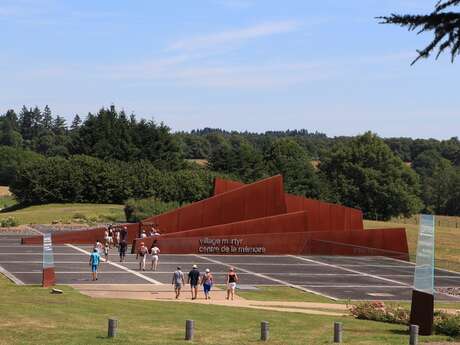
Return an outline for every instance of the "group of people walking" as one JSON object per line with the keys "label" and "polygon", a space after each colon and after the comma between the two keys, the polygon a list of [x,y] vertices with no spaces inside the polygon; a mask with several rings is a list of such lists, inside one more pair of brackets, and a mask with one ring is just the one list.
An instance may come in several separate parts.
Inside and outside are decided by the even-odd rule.
{"label": "group of people walking", "polygon": [[[98,280],[97,276],[102,255],[104,255],[104,260],[109,263],[109,252],[112,247],[118,247],[120,262],[124,262],[126,257],[128,232],[126,226],[118,227],[108,226],[104,232],[104,246],[100,241],[96,241],[92,252],[90,255],[89,265],[91,266],[92,278],[93,281]],[[206,300],[211,299],[211,291],[214,284],[214,277],[208,267],[201,275],[197,265],[193,265],[191,270],[187,273],[187,284],[190,285],[192,301],[196,299],[198,295],[198,287],[202,285],[204,295]],[[146,271],[147,258],[150,258],[152,271],[158,271],[160,249],[156,245],[156,239],[150,249],[142,241],[136,255],[136,260],[139,260],[139,270]],[[230,267],[226,280],[227,291],[226,300],[234,300],[235,291],[239,278],[233,267]],[[180,297],[181,291],[185,283],[185,276],[180,267],[178,266],[172,277],[172,284],[174,288],[176,300]],[[159,232],[153,226],[148,236],[160,236]],[[146,231],[142,231],[141,238],[147,237]]]}
{"label": "group of people walking", "polygon": [[156,271],[159,263],[159,259],[160,249],[154,244],[149,252],[147,246],[145,246],[144,242],[141,242],[139,249],[135,258],[139,260],[139,270],[145,271],[145,269],[147,258],[150,253],[151,265],[151,269],[152,271]]}
{"label": "group of people walking", "polygon": [[[125,261],[128,244],[127,242],[128,236],[128,230],[127,226],[115,226],[109,225],[104,231],[104,245],[97,239],[90,257],[90,265],[92,269],[92,276],[93,280],[97,280],[97,274],[102,255],[107,263],[108,262],[110,249],[114,247],[118,247],[119,259],[120,263]],[[160,249],[154,245],[149,252],[148,248],[142,242],[136,258],[139,259],[139,270],[145,270],[147,257],[150,253],[151,263],[151,270],[156,271],[158,266]],[[151,229],[147,234],[143,229],[140,235],[141,239],[149,236],[158,236],[161,234],[153,225]]]}
{"label": "group of people walking", "polygon": [[[198,293],[198,287],[200,284],[203,288],[204,295],[206,300],[211,299],[211,290],[214,283],[214,278],[209,268],[206,268],[204,273],[202,275],[200,272],[197,265],[193,265],[191,270],[187,275],[187,284],[190,284],[191,294],[191,299],[193,300],[197,299]],[[234,300],[235,291],[239,278],[232,266],[227,274],[227,280],[226,284],[227,288],[227,294],[226,299]],[[182,288],[185,284],[185,276],[179,265],[172,275],[172,284],[174,287],[175,293],[175,297],[177,300],[180,296]]]}
{"label": "group of people walking", "polygon": [[120,262],[123,262],[125,260],[127,248],[128,246],[127,242],[128,230],[126,226],[115,226],[109,225],[104,231],[104,244],[98,240],[96,242],[91,253],[89,263],[91,267],[93,281],[98,280],[97,275],[101,261],[101,257],[104,256],[104,260],[109,263],[109,253],[111,248],[116,247],[118,248]]}

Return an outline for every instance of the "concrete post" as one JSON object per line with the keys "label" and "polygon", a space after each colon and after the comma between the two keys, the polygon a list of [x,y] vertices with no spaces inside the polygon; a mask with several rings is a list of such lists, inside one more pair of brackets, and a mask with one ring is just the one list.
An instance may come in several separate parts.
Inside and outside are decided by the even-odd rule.
{"label": "concrete post", "polygon": [[261,341],[268,341],[269,339],[269,322],[265,321],[262,321],[261,324]]}
{"label": "concrete post", "polygon": [[117,332],[118,324],[118,320],[113,318],[110,318],[108,321],[108,337],[115,337]]}
{"label": "concrete post", "polygon": [[417,325],[410,325],[410,338],[409,345],[418,345],[418,340],[419,326]]}
{"label": "concrete post", "polygon": [[185,340],[191,341],[193,340],[194,332],[194,320],[186,320],[186,327]]}
{"label": "concrete post", "polygon": [[334,322],[334,343],[342,343],[342,323],[340,322]]}

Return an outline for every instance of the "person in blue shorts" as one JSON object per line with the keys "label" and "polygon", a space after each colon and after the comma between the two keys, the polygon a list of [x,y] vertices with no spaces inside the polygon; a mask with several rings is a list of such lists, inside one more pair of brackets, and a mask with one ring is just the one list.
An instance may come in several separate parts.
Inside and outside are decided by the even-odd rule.
{"label": "person in blue shorts", "polygon": [[97,276],[98,268],[100,261],[100,256],[98,251],[95,247],[92,254],[91,252],[89,263],[90,267],[91,265],[92,275],[92,279],[93,281],[98,280]]}
{"label": "person in blue shorts", "polygon": [[206,301],[207,300],[211,298],[210,293],[213,283],[213,276],[208,267],[205,271],[204,275],[202,277],[201,282],[201,286],[202,284],[204,291]]}

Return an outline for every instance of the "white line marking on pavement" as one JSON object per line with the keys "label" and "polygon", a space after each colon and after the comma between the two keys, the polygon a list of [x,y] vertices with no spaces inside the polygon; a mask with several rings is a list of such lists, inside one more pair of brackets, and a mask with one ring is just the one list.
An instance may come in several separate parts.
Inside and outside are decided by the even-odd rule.
{"label": "white line marking on pavement", "polygon": [[1,266],[0,267],[0,273],[1,273],[7,277],[10,280],[17,285],[25,285],[24,282],[23,282]]}
{"label": "white line marking on pavement", "polygon": [[386,278],[384,278],[379,276],[366,273],[340,266],[332,264],[324,263],[323,262],[310,259],[294,255],[288,255],[291,257],[308,262],[310,262],[320,264],[328,267],[332,267],[353,273],[361,274],[360,275],[380,280],[398,284],[411,287],[412,286],[402,282]]}
{"label": "white line marking on pavement", "polygon": [[303,287],[299,285],[289,283],[285,281],[278,279],[262,274],[258,273],[239,267],[235,265],[229,264],[213,259],[198,255],[193,255],[204,260],[214,263],[226,266],[227,267],[233,267],[240,271],[262,278],[276,282],[285,286],[291,287],[302,291],[311,293],[335,300],[337,300],[337,298]]}
{"label": "white line marking on pavement", "polygon": [[[116,263],[110,261],[106,263],[123,270],[143,279],[153,284],[158,285],[164,285],[158,281],[155,280],[140,273],[132,270],[126,267]],[[66,246],[67,246],[83,253],[90,255],[91,253],[71,244],[66,244]],[[102,258],[102,262],[106,260]]]}

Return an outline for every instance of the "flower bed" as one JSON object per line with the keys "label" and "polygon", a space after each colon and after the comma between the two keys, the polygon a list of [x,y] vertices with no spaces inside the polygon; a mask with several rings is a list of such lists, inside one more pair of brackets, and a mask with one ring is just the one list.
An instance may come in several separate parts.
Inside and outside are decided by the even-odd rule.
{"label": "flower bed", "polygon": [[383,302],[376,301],[374,302],[365,302],[355,305],[350,308],[350,311],[352,315],[359,319],[371,320],[399,324],[409,324],[410,312],[406,309],[402,307],[398,306],[385,305]]}
{"label": "flower bed", "polygon": [[[350,311],[353,316],[359,319],[370,320],[391,323],[409,325],[410,321],[410,311],[407,309],[400,306],[389,305],[385,305],[385,303],[376,301],[378,302],[365,302],[351,306]],[[460,336],[460,314],[451,314],[437,310],[434,314],[434,331],[436,334],[445,335],[455,338]]]}

